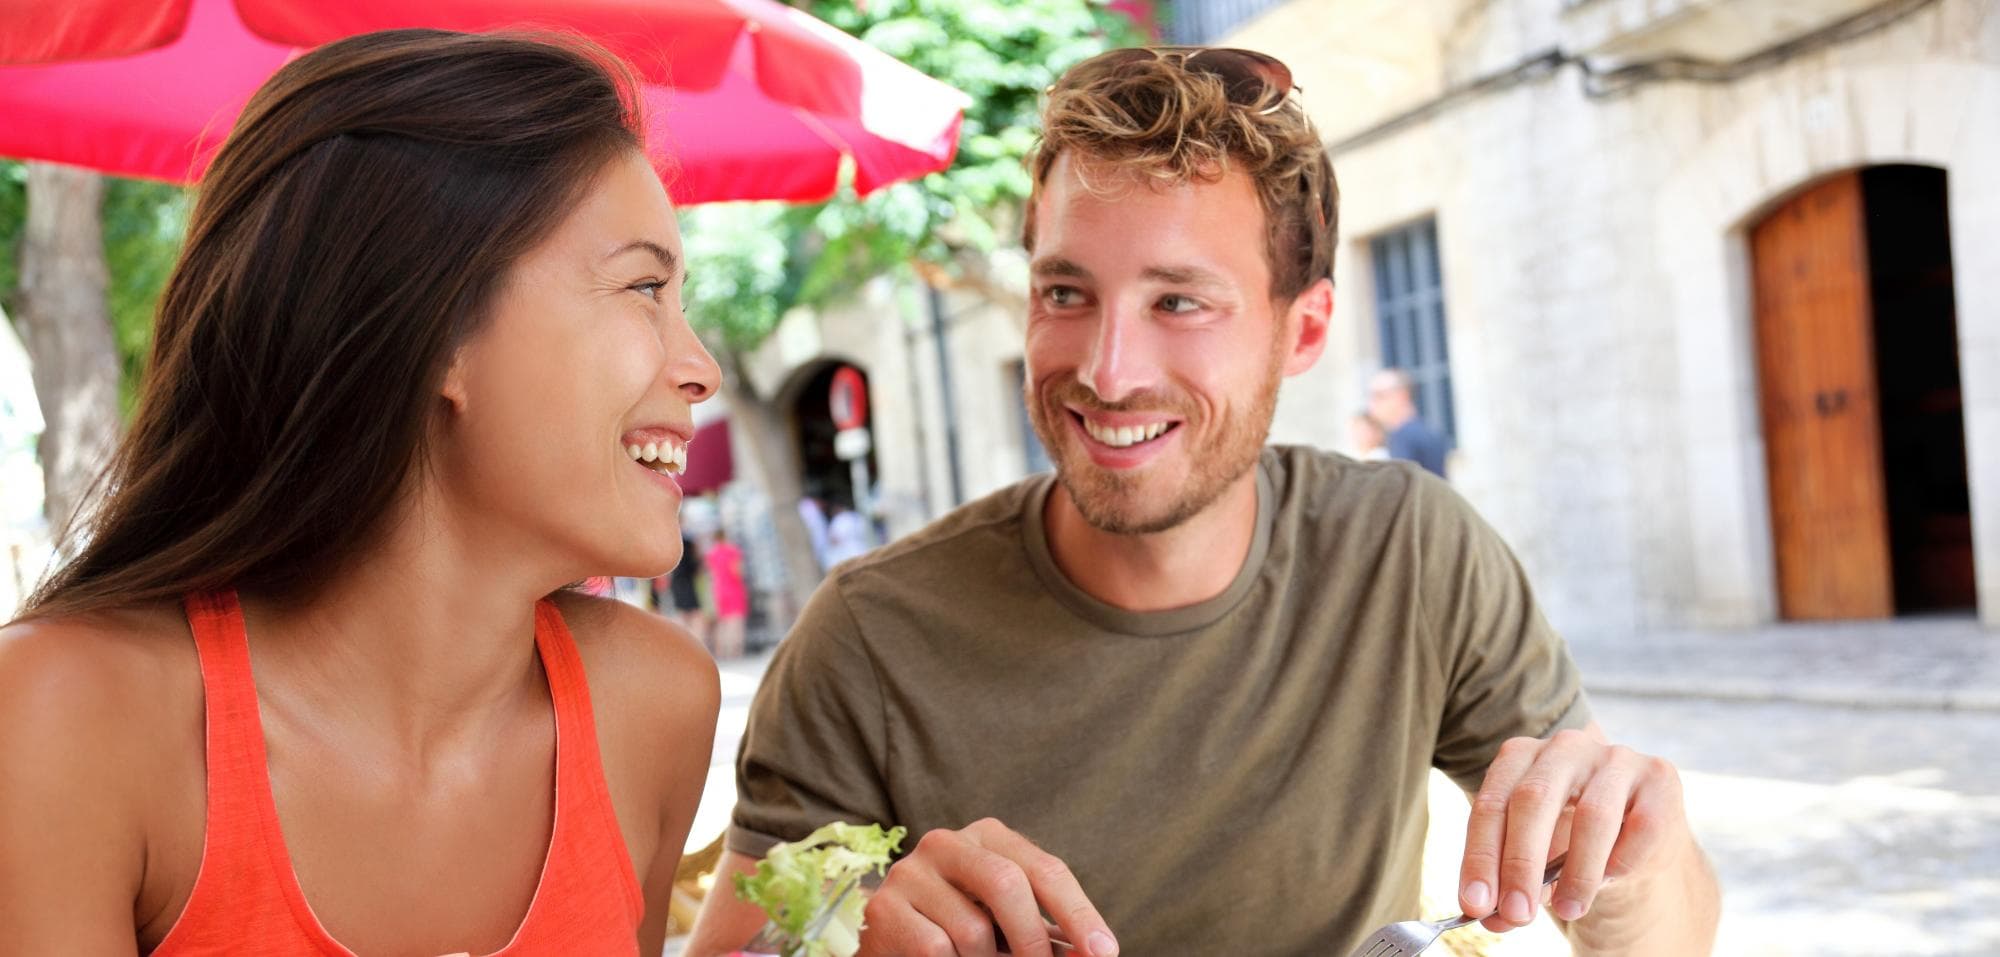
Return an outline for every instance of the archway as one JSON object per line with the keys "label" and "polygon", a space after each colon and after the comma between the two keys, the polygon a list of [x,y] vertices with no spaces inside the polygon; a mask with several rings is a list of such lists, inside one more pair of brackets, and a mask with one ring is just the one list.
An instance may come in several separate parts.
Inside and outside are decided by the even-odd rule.
{"label": "archway", "polygon": [[1758,377],[1780,613],[1790,619],[1878,618],[1900,613],[1972,607],[1976,602],[1971,514],[1944,170],[1924,166],[1885,165],[1833,174],[1799,191],[1753,225],[1749,231]]}

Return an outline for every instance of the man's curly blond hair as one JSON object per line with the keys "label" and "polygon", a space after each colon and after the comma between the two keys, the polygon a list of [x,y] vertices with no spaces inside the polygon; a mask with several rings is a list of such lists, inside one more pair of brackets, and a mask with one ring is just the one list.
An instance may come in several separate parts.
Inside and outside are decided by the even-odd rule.
{"label": "man's curly blond hair", "polygon": [[1042,114],[1042,135],[1028,159],[1034,182],[1023,227],[1023,244],[1033,252],[1037,201],[1055,162],[1065,151],[1095,167],[1125,171],[1162,186],[1215,182],[1232,169],[1246,173],[1255,185],[1267,223],[1266,255],[1272,274],[1270,293],[1275,301],[1288,302],[1320,279],[1331,277],[1338,222],[1338,192],[1330,160],[1314,126],[1289,91],[1267,90],[1261,103],[1233,102],[1223,76],[1181,65],[1189,51],[1179,47],[1146,58],[1125,50],[1100,55],[1075,65],[1051,87]]}

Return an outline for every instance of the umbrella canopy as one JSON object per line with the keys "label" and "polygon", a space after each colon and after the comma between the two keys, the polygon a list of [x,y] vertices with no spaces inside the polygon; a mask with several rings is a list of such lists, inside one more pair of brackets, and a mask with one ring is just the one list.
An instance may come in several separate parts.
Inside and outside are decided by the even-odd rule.
{"label": "umbrella canopy", "polygon": [[[69,163],[113,173],[182,182],[197,180],[246,100],[268,76],[304,46],[379,27],[426,26],[456,29],[545,28],[589,36],[625,56],[642,78],[649,147],[677,203],[746,199],[819,200],[835,192],[843,162],[853,162],[855,188],[862,193],[950,165],[966,97],[829,26],[770,0],[410,0],[325,4],[294,0],[66,0],[0,0],[0,61],[54,61],[0,67],[0,155]],[[294,39],[296,45],[270,40],[265,31]],[[824,68],[816,87],[810,71]]]}

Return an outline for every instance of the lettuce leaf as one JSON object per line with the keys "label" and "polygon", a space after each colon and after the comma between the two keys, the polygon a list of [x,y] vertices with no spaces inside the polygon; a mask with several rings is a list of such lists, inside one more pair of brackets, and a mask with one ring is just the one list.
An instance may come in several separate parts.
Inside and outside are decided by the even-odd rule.
{"label": "lettuce leaf", "polygon": [[[737,897],[760,906],[788,941],[782,957],[850,957],[857,952],[867,898],[857,883],[864,875],[884,873],[907,832],[900,826],[885,831],[879,824],[862,826],[836,822],[820,828],[801,841],[776,845],[766,854],[754,873],[735,876]],[[807,932],[838,890],[853,881],[857,886],[842,899],[836,912],[814,935]]]}

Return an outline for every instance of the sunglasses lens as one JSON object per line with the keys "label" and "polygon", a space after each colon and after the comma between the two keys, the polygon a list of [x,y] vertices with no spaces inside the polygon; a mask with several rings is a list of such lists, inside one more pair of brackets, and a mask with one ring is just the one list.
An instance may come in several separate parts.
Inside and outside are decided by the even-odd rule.
{"label": "sunglasses lens", "polygon": [[1183,69],[1211,74],[1223,79],[1228,89],[1230,100],[1237,105],[1267,111],[1282,103],[1293,89],[1292,74],[1288,67],[1275,58],[1252,51],[1232,48],[1200,48],[1187,53],[1182,60]]}
{"label": "sunglasses lens", "polygon": [[1236,105],[1271,112],[1294,90],[1293,75],[1284,63],[1269,55],[1235,48],[1163,46],[1122,48],[1099,55],[1094,62],[1098,69],[1112,71],[1155,59],[1167,59],[1185,70],[1216,76],[1224,81],[1230,101]]}

